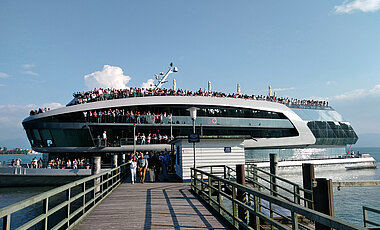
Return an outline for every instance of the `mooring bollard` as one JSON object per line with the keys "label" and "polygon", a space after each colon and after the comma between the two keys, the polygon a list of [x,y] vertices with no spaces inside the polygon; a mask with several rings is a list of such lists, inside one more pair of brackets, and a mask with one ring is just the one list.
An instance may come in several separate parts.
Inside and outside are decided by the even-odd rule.
{"label": "mooring bollard", "polygon": [[270,172],[272,175],[270,176],[271,186],[271,193],[273,196],[277,196],[277,193],[276,178],[278,166],[278,154],[274,153],[271,153],[270,156]]}
{"label": "mooring bollard", "polygon": [[[314,205],[314,210],[328,215],[333,216],[335,215],[334,207],[333,194],[333,188],[332,181],[330,178],[329,180],[325,178],[319,178],[315,179],[316,183],[316,187],[313,187]],[[328,230],[333,229],[328,227],[317,222],[316,221],[315,228],[317,230]]]}
{"label": "mooring bollard", "polygon": [[[313,189],[313,181],[315,180],[314,165],[309,163],[306,163],[302,164],[303,183],[303,188],[312,191]],[[309,202],[313,199],[313,198],[312,194],[306,193],[304,193],[304,198],[308,200],[311,200],[309,201],[306,201],[305,199],[305,207],[307,207],[311,209],[313,209],[313,203],[311,202]]]}
{"label": "mooring bollard", "polygon": [[[245,169],[244,165],[236,165],[236,179],[237,183],[242,185],[245,186]],[[243,222],[247,223],[247,210],[240,206],[238,206],[238,216]],[[239,189],[237,191],[237,199],[242,202],[242,203],[247,204],[247,196],[245,192]]]}

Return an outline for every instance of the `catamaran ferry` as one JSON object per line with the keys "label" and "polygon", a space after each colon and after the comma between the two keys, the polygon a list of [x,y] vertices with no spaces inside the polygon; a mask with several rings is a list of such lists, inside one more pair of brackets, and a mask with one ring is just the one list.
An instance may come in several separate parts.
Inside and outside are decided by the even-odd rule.
{"label": "catamaran ferry", "polygon": [[[241,139],[240,147],[249,154],[249,158],[254,159],[270,152],[291,152],[323,149],[335,156],[344,154],[348,145],[357,143],[358,137],[350,123],[346,120],[325,101],[303,100],[276,97],[271,91],[266,96],[241,94],[239,85],[237,93],[229,94],[218,92],[212,92],[210,82],[208,89],[193,92],[177,89],[175,79],[172,89],[160,88],[169,75],[178,71],[177,67],[170,65],[169,70],[156,76],[158,84],[149,89],[134,88],[118,89],[97,89],[86,92],[80,92],[74,93],[74,98],[66,107],[50,110],[31,111],[31,115],[22,122],[33,150],[40,152],[57,153],[119,153],[137,151],[171,151],[183,152],[185,146],[175,146],[176,140],[183,138],[194,132],[200,135],[200,141],[214,139]],[[225,158],[215,155],[208,157],[203,156],[204,164],[220,164],[232,161],[233,157]],[[355,163],[376,162],[371,156],[362,158],[340,158],[339,163]],[[196,108],[197,114],[196,120],[190,117],[190,108]],[[234,151],[230,152],[232,146],[225,146],[224,151],[233,155]],[[322,163],[327,164],[335,161],[330,160]],[[289,156],[294,160],[294,154]]]}

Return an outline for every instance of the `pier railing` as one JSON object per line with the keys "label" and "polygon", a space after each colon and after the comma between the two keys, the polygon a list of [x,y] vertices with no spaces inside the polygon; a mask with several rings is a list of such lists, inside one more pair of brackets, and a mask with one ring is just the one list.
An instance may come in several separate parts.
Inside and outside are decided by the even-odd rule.
{"label": "pier railing", "polygon": [[[282,198],[294,203],[303,205],[306,207],[313,207],[313,192],[314,191],[302,188],[300,185],[286,179],[270,173],[251,164],[247,164],[246,167],[246,180],[254,186],[258,188],[263,191],[268,191],[272,195]],[[306,198],[305,194],[312,198],[310,199]]]}
{"label": "pier railing", "polygon": [[325,214],[309,209],[298,204],[291,202],[261,191],[259,189],[241,185],[225,177],[227,170],[225,166],[209,166],[211,167],[191,168],[191,189],[202,199],[228,220],[231,224],[237,228],[250,229],[272,228],[283,229],[315,229],[315,225],[319,224],[336,229],[365,229],[363,228],[343,221]]}
{"label": "pier railing", "polygon": [[[270,194],[284,199],[294,203],[303,205],[306,207],[313,207],[313,192],[314,191],[302,188],[300,185],[288,180],[270,173],[253,165],[249,164],[245,168],[246,172],[245,177],[247,182],[253,186],[254,188],[258,188],[259,190]],[[219,171],[214,169],[217,167],[225,167],[224,172],[224,178],[230,180],[235,180],[236,170],[228,166],[210,166],[210,172],[217,172]],[[311,199],[305,198],[307,193]],[[200,167],[204,169],[204,167]]]}
{"label": "pier railing", "polygon": [[[28,229],[32,227],[39,229],[66,229],[71,228],[77,224],[120,184],[127,172],[127,163],[105,172],[84,178],[57,188],[53,189],[17,203],[0,209],[0,219],[1,225],[5,230],[14,229]],[[23,211],[24,215],[20,215]]]}
{"label": "pier railing", "polygon": [[365,206],[363,206],[363,217],[364,227],[366,227],[370,229],[372,228],[375,229],[379,229],[380,227],[380,222],[376,222],[371,219],[375,219],[373,218],[370,218],[370,214],[371,216],[375,216],[375,215],[379,218],[375,218],[378,219],[379,219],[380,215],[380,210],[379,210]]}

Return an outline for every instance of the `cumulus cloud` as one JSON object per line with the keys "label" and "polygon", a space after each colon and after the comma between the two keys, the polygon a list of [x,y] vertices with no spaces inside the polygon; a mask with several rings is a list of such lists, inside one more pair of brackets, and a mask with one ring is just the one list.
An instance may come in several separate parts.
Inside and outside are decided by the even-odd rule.
{"label": "cumulus cloud", "polygon": [[376,11],[380,9],[380,0],[355,0],[353,1],[349,1],[351,2],[346,1],[342,4],[338,6],[335,6],[335,11],[338,13],[349,13],[356,10],[359,10],[363,12],[372,12]]}
{"label": "cumulus cloud", "polygon": [[103,70],[92,73],[84,76],[85,83],[86,85],[89,89],[98,88],[110,88],[123,89],[127,88],[126,84],[130,81],[131,78],[129,76],[125,76],[122,69],[119,67],[107,65],[104,65]]}
{"label": "cumulus cloud", "polygon": [[0,78],[6,78],[10,77],[10,75],[6,73],[2,72],[0,72]]}
{"label": "cumulus cloud", "polygon": [[154,79],[148,79],[148,81],[143,83],[142,82],[141,88],[146,89],[154,88]]}
{"label": "cumulus cloud", "polygon": [[30,70],[26,70],[28,71],[23,71],[24,74],[35,76],[39,76],[39,74]]}

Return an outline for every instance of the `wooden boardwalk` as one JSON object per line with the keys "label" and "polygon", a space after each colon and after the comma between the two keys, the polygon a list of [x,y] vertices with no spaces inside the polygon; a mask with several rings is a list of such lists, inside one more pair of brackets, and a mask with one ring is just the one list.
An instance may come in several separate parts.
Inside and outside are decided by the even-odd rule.
{"label": "wooden boardwalk", "polygon": [[195,197],[189,190],[189,184],[185,183],[148,183],[142,184],[138,183],[133,185],[129,183],[123,183],[113,192],[78,225],[75,229],[230,229],[231,227],[219,215],[212,211],[210,212],[208,208]]}

